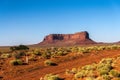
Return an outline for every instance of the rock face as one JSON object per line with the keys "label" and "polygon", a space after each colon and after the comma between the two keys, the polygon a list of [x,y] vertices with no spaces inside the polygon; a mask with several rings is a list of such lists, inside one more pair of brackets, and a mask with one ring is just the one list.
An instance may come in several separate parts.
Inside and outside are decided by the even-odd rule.
{"label": "rock face", "polygon": [[51,45],[73,45],[86,44],[94,44],[95,42],[89,38],[89,33],[86,31],[82,32],[80,32],[73,34],[51,34],[46,36],[43,41],[38,44],[44,45],[48,45],[46,44]]}

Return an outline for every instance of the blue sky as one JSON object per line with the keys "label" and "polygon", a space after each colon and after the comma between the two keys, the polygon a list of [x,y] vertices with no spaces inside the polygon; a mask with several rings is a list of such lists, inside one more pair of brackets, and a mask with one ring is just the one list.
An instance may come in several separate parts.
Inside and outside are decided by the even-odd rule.
{"label": "blue sky", "polygon": [[90,37],[94,40],[100,42],[111,42],[120,41],[120,0],[0,0],[0,45],[3,46],[10,45],[29,44],[34,44],[39,42],[43,40],[44,36],[53,33],[73,33],[83,31],[87,31],[90,33]]}

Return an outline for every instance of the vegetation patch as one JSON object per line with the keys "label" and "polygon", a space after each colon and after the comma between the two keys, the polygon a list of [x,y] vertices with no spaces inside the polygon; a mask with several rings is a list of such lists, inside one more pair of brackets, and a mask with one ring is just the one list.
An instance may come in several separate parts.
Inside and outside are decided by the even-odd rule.
{"label": "vegetation patch", "polygon": [[47,73],[44,77],[44,80],[61,80],[58,75],[48,74]]}
{"label": "vegetation patch", "polygon": [[50,60],[46,60],[45,62],[44,60],[44,64],[48,66],[54,66],[58,65],[54,62]]}
{"label": "vegetation patch", "polygon": [[23,64],[22,60],[18,59],[14,59],[16,60],[12,60],[9,62],[13,65],[22,65]]}
{"label": "vegetation patch", "polygon": [[[78,68],[73,68],[70,70],[66,69],[66,74],[74,74],[74,79],[79,80],[80,79],[81,80],[85,80],[83,79],[88,80],[111,80],[115,78],[117,78],[117,80],[119,80],[120,76],[120,72],[114,69],[114,66],[113,68],[112,63],[114,63],[115,59],[111,58],[106,58],[104,59],[103,59],[97,64],[94,63],[90,65],[86,65],[82,67],[77,69]],[[116,59],[118,59],[117,57]]]}
{"label": "vegetation patch", "polygon": [[1,58],[10,58],[12,56],[9,54],[2,54],[0,57]]}

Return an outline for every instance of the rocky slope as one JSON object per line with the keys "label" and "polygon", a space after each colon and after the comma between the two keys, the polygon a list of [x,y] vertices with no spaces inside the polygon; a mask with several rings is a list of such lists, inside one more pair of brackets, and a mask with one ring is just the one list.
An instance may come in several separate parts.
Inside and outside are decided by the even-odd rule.
{"label": "rocky slope", "polygon": [[43,40],[43,41],[38,44],[39,45],[52,45],[50,46],[54,45],[58,46],[62,46],[66,45],[67,46],[79,45],[83,44],[81,45],[86,44],[95,44],[96,42],[89,38],[89,33],[86,31],[82,32],[80,32],[73,34],[51,34],[46,36]]}

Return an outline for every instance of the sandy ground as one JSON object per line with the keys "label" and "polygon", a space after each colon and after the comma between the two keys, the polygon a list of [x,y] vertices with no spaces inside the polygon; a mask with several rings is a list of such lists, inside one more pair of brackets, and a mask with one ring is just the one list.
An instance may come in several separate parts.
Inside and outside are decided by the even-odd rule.
{"label": "sandy ground", "polygon": [[[68,69],[80,67],[87,64],[96,63],[102,59],[103,58],[111,57],[115,57],[119,55],[120,55],[120,50],[103,50],[105,51],[100,51],[96,53],[96,52],[87,53],[81,56],[82,55],[77,55],[76,53],[72,53],[66,56],[54,59],[52,60],[55,60],[59,62],[57,66],[45,66],[44,63],[45,60],[43,59],[39,59],[36,61],[31,62],[27,65],[15,66],[10,65],[9,61],[13,58],[5,59],[3,60],[2,58],[0,61],[0,77],[4,77],[2,78],[0,78],[0,80],[40,80],[41,76],[42,78],[45,74],[54,73],[52,74],[57,74],[63,78],[65,78],[65,80],[72,80],[72,76],[69,76],[65,75],[65,70]],[[69,57],[72,56],[70,57],[74,56],[78,56],[75,58],[71,58]],[[66,59],[69,58],[71,59]]]}

